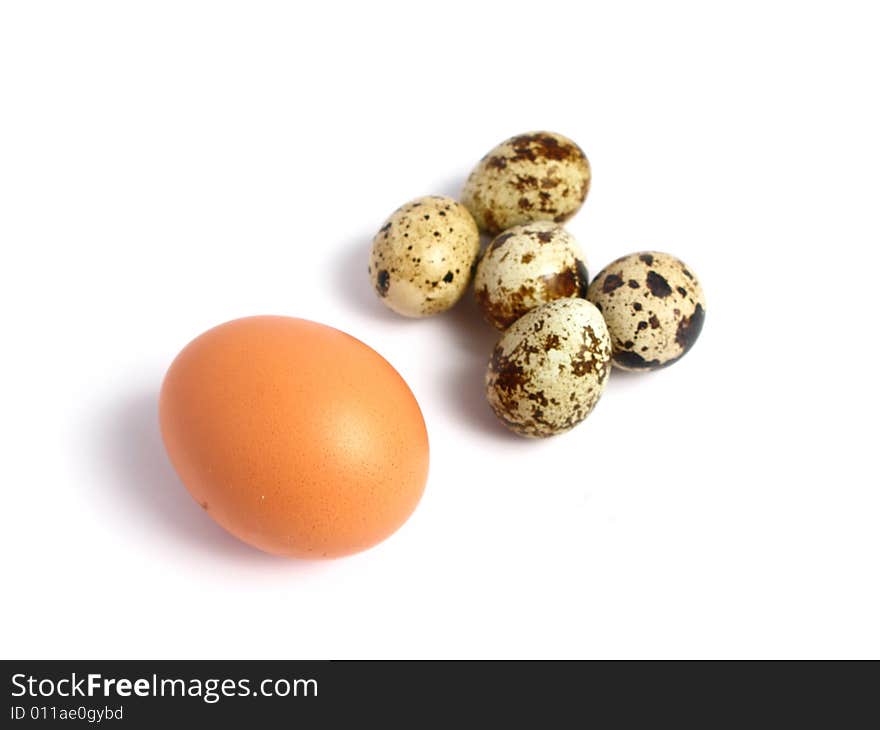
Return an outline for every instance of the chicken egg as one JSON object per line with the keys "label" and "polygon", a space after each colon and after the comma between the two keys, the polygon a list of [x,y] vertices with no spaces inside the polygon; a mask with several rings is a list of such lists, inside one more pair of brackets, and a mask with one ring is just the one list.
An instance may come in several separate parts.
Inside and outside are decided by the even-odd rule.
{"label": "chicken egg", "polygon": [[405,382],[387,361],[365,344],[343,332],[315,322],[288,317],[260,316],[235,320],[209,330],[188,344],[172,363],[163,382],[159,402],[161,432],[171,463],[196,502],[221,526],[245,542],[267,552],[288,557],[335,557],[363,550],[388,537],[406,521],[421,498],[428,471],[428,437],[419,405]]}

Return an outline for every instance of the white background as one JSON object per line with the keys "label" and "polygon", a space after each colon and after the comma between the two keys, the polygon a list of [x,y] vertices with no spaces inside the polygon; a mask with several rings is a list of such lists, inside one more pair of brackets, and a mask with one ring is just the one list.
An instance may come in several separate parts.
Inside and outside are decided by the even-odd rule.
{"label": "white background", "polygon": [[[2,656],[9,658],[656,657],[880,657],[880,501],[877,472],[880,131],[877,24],[869,3],[541,3],[5,2],[0,8],[0,244],[2,248]],[[651,247],[679,255],[699,274],[709,299],[705,330],[691,354],[668,370],[636,377],[615,373],[594,415],[573,432],[541,443],[516,439],[498,425],[481,396],[482,373],[495,335],[467,301],[433,320],[406,321],[385,310],[370,289],[366,268],[370,237],[394,207],[422,193],[456,194],[474,162],[504,137],[538,128],[560,131],[582,144],[594,167],[593,191],[570,228],[583,244],[592,274],[618,255]],[[227,536],[192,502],[167,463],[156,427],[156,395],[165,369],[186,341],[221,321],[258,313],[291,314],[335,325],[370,343],[400,370],[421,402],[432,442],[431,474],[424,500],[401,532],[368,553],[332,562],[293,562],[263,555]]]}

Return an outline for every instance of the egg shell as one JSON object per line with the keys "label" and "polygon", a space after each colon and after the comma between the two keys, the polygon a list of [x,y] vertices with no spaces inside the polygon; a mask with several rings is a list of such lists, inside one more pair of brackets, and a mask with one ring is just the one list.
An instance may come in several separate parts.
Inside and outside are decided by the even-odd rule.
{"label": "egg shell", "polygon": [[397,209],[385,222],[373,240],[369,271],[372,283],[382,302],[395,312],[408,317],[423,317],[439,313],[452,307],[466,291],[480,246],[479,231],[473,218],[466,208],[452,198],[441,196],[426,196],[411,201]]}
{"label": "egg shell", "polygon": [[675,363],[690,350],[702,330],[705,314],[705,298],[697,278],[681,260],[668,254],[654,251],[643,251],[619,258],[603,269],[590,284],[588,297],[604,315],[612,340],[614,366],[634,371],[659,369]]}
{"label": "egg shell", "polygon": [[364,343],[334,328],[297,318],[264,316],[235,320],[206,331],[185,347],[168,370],[160,394],[159,411],[162,436],[172,464],[194,499],[214,520],[238,538],[266,552],[289,557],[336,557],[366,549],[392,534],[409,517],[421,497],[427,477],[429,449],[425,423],[413,393],[390,364]]}
{"label": "egg shell", "polygon": [[591,179],[590,164],[582,149],[569,138],[553,132],[539,131],[519,135],[506,140],[485,155],[470,174],[462,191],[461,200],[470,211],[481,230],[493,235],[511,227],[536,220],[565,221],[579,210],[588,195]]}
{"label": "egg shell", "polygon": [[474,282],[476,298],[486,320],[498,329],[503,330],[527,312],[540,304],[562,298],[576,297],[585,298],[589,279],[584,257],[574,237],[558,224],[547,221],[536,221],[509,229],[496,237],[489,245],[477,267]]}
{"label": "egg shell", "polygon": [[488,402],[498,418],[514,432],[527,437],[547,437],[567,431],[585,419],[594,408],[606,385],[610,370],[611,343],[603,317],[593,305],[582,299],[559,299],[533,309],[511,325],[501,337],[492,354],[486,375],[486,391]]}

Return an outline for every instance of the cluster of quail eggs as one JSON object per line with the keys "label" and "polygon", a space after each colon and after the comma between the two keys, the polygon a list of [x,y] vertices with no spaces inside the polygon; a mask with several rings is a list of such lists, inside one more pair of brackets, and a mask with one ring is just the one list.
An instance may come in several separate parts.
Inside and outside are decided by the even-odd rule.
{"label": "cluster of quail eggs", "polygon": [[[392,310],[407,317],[425,317],[448,310],[465,294],[473,278],[475,297],[487,322],[502,332],[488,362],[485,381],[487,401],[500,421],[516,433],[528,437],[545,437],[565,432],[584,420],[596,405],[606,385],[612,364],[624,370],[645,371],[669,366],[687,353],[701,332],[706,306],[698,279],[682,261],[668,254],[652,251],[635,252],[611,262],[590,282],[584,256],[576,239],[561,225],[581,209],[591,186],[591,166],[578,144],[560,134],[541,131],[514,136],[498,145],[482,158],[468,177],[459,201],[445,196],[426,196],[410,201],[391,214],[374,237],[368,270],[377,295]],[[481,254],[480,232],[494,237]]]}

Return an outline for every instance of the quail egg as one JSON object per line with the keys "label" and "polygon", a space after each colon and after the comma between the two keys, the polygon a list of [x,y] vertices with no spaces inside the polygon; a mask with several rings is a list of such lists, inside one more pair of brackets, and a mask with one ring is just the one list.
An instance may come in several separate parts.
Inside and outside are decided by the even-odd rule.
{"label": "quail egg", "polygon": [[668,254],[656,252],[639,252],[617,259],[600,272],[590,285],[587,296],[603,314],[612,340],[614,365],[626,370],[653,370],[671,365],[688,352],[700,334],[705,317],[705,299],[697,278],[682,261]]}
{"label": "quail egg", "polygon": [[395,211],[386,221],[374,237],[368,270],[375,290],[383,303],[395,312],[408,317],[424,317],[447,310],[459,300],[467,288],[480,245],[479,233],[476,223],[466,208],[452,198],[440,196],[426,196],[410,201]]}
{"label": "quail egg", "polygon": [[489,245],[477,267],[475,277],[475,292],[478,303],[487,321],[499,329],[503,330],[528,311],[541,304],[561,298],[574,297],[586,298],[588,275],[583,256],[574,237],[558,224],[548,221],[536,221],[509,229],[495,238]]}
{"label": "quail egg", "polygon": [[565,221],[579,210],[588,193],[591,179],[591,169],[587,157],[577,144],[562,135],[543,130],[513,137],[500,144],[483,157],[467,179],[461,198],[465,206],[470,210],[481,230],[493,235],[513,226],[537,220]]}
{"label": "quail egg", "polygon": [[589,415],[604,390],[610,371],[611,343],[605,323],[599,311],[585,299],[558,299],[531,310],[511,325],[502,335],[492,354],[486,376],[486,391],[488,402],[498,418],[510,429],[520,435],[534,438],[551,436],[571,429]]}

